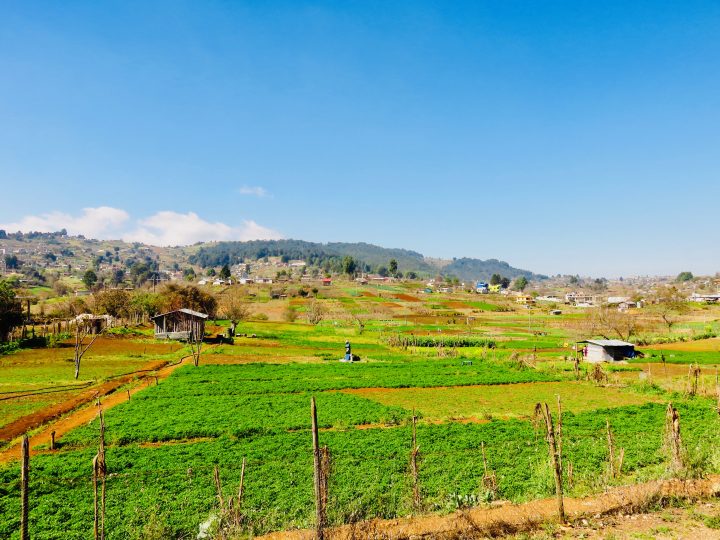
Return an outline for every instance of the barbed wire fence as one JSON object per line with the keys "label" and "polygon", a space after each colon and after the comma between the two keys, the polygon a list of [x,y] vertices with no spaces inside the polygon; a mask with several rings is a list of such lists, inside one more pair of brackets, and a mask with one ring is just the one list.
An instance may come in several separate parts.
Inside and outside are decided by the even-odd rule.
{"label": "barbed wire fence", "polygon": [[[290,467],[303,473],[313,471],[312,477],[302,473],[300,480],[307,483],[293,487],[303,494],[313,492],[314,519],[306,515],[303,522],[313,526],[317,539],[327,538],[326,530],[331,525],[351,524],[369,518],[362,486],[374,482],[382,485],[387,514],[380,517],[396,517],[403,509],[414,515],[438,509],[437,502],[430,503],[425,482],[431,483],[435,471],[447,465],[448,458],[455,458],[453,474],[446,476],[448,486],[455,486],[454,491],[446,490],[449,503],[460,509],[488,502],[502,492],[504,477],[501,463],[493,460],[494,452],[508,453],[513,443],[489,444],[480,440],[475,447],[433,452],[424,447],[417,430],[417,416],[413,412],[407,436],[407,452],[357,454],[341,448],[331,449],[323,443],[323,432],[318,428],[316,401],[311,397],[312,451],[303,458],[252,459],[246,456],[232,463],[210,463],[188,467],[160,468],[144,468],[140,471],[113,471],[112,456],[106,455],[104,422],[98,405],[99,428],[98,451],[88,465],[89,474],[57,475],[43,468],[36,478],[32,473],[28,438],[23,438],[20,476],[16,481],[0,482],[0,492],[20,494],[19,527],[21,540],[31,537],[33,525],[29,511],[34,496],[42,497],[57,490],[79,489],[93,500],[93,520],[87,522],[87,530],[93,529],[94,539],[119,536],[112,530],[118,523],[106,518],[106,508],[123,502],[113,501],[113,495],[129,485],[157,484],[181,486],[190,482],[208,496],[203,503],[205,514],[196,516],[199,528],[206,524],[207,538],[228,539],[245,528],[264,530],[277,524],[265,522],[262,511],[247,503],[248,494],[259,484],[257,474],[269,465],[281,471]],[[562,522],[566,520],[563,498],[573,479],[573,464],[562,450],[592,439],[594,445],[606,447],[606,458],[598,471],[606,483],[620,477],[626,455],[625,448],[619,448],[609,419],[604,419],[600,428],[570,430],[564,423],[560,400],[554,416],[547,403],[538,403],[534,437],[524,443],[531,448],[546,490],[552,485],[557,499],[557,518]],[[668,404],[666,421],[659,438],[665,441],[669,468],[676,473],[684,468],[685,453],[680,435],[680,418],[676,408]],[[348,481],[362,464],[365,477],[348,486]],[[475,485],[466,495],[468,482]]]}

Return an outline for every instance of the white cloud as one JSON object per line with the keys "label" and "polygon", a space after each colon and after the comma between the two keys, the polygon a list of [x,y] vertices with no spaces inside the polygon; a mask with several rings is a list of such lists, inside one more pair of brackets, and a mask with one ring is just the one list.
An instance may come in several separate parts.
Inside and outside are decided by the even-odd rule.
{"label": "white cloud", "polygon": [[175,245],[188,245],[199,241],[222,240],[240,240],[273,239],[281,238],[280,232],[264,227],[251,220],[245,220],[239,227],[232,227],[220,222],[212,223],[204,220],[194,213],[190,212],[183,214],[171,211],[161,211],[148,218],[139,220],[139,227],[122,238],[129,241],[138,241],[149,244],[162,246]]}
{"label": "white cloud", "polygon": [[82,235],[92,238],[104,238],[119,237],[121,228],[131,217],[125,210],[104,206],[95,208],[84,208],[80,216],[73,216],[59,211],[55,211],[35,216],[29,215],[14,223],[0,224],[0,228],[10,232],[22,231],[53,232],[65,229],[72,235]]}
{"label": "white cloud", "polygon": [[269,197],[270,195],[268,191],[264,188],[259,186],[241,186],[238,191],[242,195],[254,196],[260,198]]}
{"label": "white cloud", "polygon": [[108,207],[84,208],[80,217],[57,211],[34,216],[26,216],[16,223],[0,224],[0,228],[9,232],[22,231],[54,232],[65,228],[71,236],[80,234],[89,238],[102,239],[121,238],[126,241],[136,241],[159,246],[188,245],[201,241],[224,240],[254,240],[283,238],[280,233],[250,220],[245,220],[238,226],[231,226],[221,222],[208,222],[192,211],[186,214],[170,211],[160,211],[146,218],[140,219],[131,224],[130,215],[125,210]]}

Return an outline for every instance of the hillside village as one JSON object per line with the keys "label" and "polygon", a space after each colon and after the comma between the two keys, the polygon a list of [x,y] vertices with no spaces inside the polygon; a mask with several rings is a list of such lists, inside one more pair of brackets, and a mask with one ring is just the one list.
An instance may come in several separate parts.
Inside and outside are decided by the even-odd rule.
{"label": "hillside village", "polygon": [[687,271],[678,276],[621,278],[612,280],[574,276],[541,276],[529,279],[522,275],[513,279],[498,273],[479,279],[462,280],[437,268],[437,273],[404,268],[393,258],[373,267],[348,255],[313,262],[284,255],[269,255],[216,266],[201,266],[196,255],[204,247],[162,248],[118,241],[103,241],[69,236],[62,231],[55,233],[8,234],[0,230],[0,276],[14,285],[20,296],[30,301],[32,314],[51,313],[59,298],[85,296],[96,290],[114,290],[156,289],[164,283],[192,284],[212,290],[222,290],[227,287],[266,288],[272,298],[314,294],[338,280],[368,287],[398,282],[406,283],[419,294],[460,294],[497,295],[516,308],[544,309],[559,313],[563,305],[579,309],[607,306],[623,311],[643,309],[654,304],[684,301],[696,303],[717,303],[720,299],[720,277],[695,277]]}

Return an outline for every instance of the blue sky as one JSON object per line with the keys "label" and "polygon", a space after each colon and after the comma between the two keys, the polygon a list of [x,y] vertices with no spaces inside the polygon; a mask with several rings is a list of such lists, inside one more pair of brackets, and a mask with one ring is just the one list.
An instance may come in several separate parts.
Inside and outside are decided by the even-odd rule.
{"label": "blue sky", "polygon": [[464,2],[4,2],[0,8],[0,225],[9,228],[55,229],[61,223],[73,232],[162,243],[185,243],[205,239],[287,237],[318,241],[362,241],[417,250],[429,256],[496,258],[539,272],[613,276],[642,274],[713,273],[720,270],[720,256],[712,238],[720,226],[720,37],[720,5],[715,2],[536,2],[500,0]]}

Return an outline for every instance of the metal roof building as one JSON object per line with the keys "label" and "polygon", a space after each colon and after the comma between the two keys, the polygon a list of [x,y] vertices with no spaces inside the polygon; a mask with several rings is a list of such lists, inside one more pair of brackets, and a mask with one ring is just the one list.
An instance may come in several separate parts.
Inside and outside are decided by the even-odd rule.
{"label": "metal roof building", "polygon": [[611,362],[624,360],[628,358],[634,358],[636,354],[634,344],[619,340],[586,340],[579,342],[586,344],[583,350],[584,359],[589,362],[594,363],[602,362],[606,361]]}

